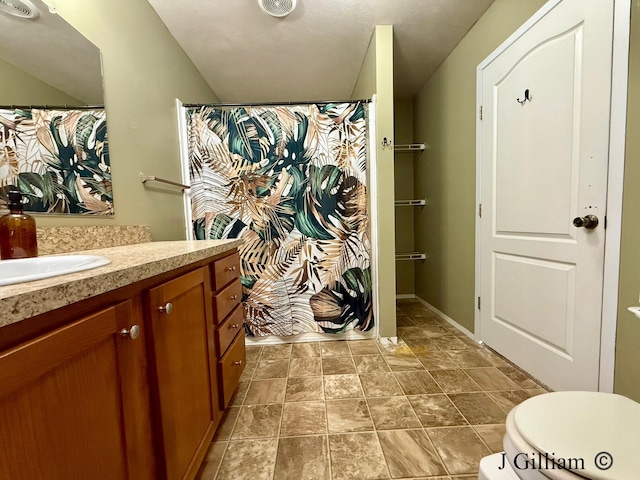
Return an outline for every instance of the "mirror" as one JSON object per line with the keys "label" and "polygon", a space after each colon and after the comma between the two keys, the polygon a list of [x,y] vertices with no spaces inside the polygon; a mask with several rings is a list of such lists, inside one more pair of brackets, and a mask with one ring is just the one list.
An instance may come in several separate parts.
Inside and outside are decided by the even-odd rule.
{"label": "mirror", "polygon": [[[57,14],[51,12],[46,4],[40,0],[12,0],[8,2],[0,1],[0,86],[0,106],[18,105],[23,106],[37,105],[68,106],[100,106],[104,105],[100,53],[99,49]],[[34,17],[29,19],[29,11],[36,12]]]}

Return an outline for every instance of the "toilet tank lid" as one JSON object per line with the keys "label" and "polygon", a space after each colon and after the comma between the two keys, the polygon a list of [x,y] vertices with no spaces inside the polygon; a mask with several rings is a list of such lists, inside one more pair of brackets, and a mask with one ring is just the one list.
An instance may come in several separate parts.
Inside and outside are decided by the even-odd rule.
{"label": "toilet tank lid", "polygon": [[[640,461],[640,404],[621,395],[596,392],[553,392],[533,397],[518,405],[514,412],[514,422],[519,434],[536,450],[558,459],[564,459],[567,467],[578,465],[578,469],[570,468],[573,472],[590,479],[609,480],[635,480],[639,479]],[[569,461],[565,459],[576,459],[576,461]]]}

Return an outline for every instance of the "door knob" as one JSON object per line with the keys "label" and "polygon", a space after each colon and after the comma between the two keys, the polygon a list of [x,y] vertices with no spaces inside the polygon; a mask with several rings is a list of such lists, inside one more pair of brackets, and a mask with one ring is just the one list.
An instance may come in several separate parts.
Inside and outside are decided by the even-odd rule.
{"label": "door knob", "polygon": [[133,340],[134,340],[139,337],[141,328],[137,325],[133,325],[128,329],[123,329],[119,331],[120,335],[124,337],[128,337]]}
{"label": "door knob", "polygon": [[167,303],[165,304],[167,305],[158,307],[158,310],[162,311],[160,312],[164,312],[167,314],[171,314],[173,310],[173,306],[172,303]]}
{"label": "door knob", "polygon": [[587,229],[592,229],[596,228],[599,222],[598,217],[594,215],[587,215],[583,217],[577,217],[573,219],[573,225],[577,227],[583,227]]}

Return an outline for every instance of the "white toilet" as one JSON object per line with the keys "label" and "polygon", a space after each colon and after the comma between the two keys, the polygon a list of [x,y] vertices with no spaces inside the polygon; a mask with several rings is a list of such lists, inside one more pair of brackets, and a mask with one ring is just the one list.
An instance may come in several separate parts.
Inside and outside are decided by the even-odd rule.
{"label": "white toilet", "polygon": [[581,480],[587,479],[610,480],[640,480],[640,404],[620,395],[594,392],[553,392],[532,397],[511,410],[507,418],[506,431],[503,442],[504,452],[485,457],[480,461],[479,480]]}

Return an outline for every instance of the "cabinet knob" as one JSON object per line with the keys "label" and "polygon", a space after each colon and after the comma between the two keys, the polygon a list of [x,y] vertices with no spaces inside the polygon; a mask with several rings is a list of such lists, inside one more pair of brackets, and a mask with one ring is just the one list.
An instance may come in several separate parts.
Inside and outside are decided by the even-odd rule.
{"label": "cabinet knob", "polygon": [[138,338],[140,334],[141,329],[138,325],[134,325],[127,329],[123,329],[119,331],[120,335],[124,337],[128,337],[132,340],[134,340]]}
{"label": "cabinet knob", "polygon": [[163,306],[158,307],[158,310],[167,314],[171,314],[173,311],[173,307],[172,303],[167,303]]}
{"label": "cabinet knob", "polygon": [[227,267],[226,270],[232,272],[232,271],[236,271],[236,266],[230,266],[232,267]]}
{"label": "cabinet knob", "polygon": [[230,296],[231,300],[236,300],[238,299],[238,295],[236,294],[232,295],[231,298]]}
{"label": "cabinet knob", "polygon": [[240,366],[241,366],[243,362],[241,361],[243,360],[241,360],[233,362],[233,365]]}
{"label": "cabinet knob", "polygon": [[236,324],[232,324],[231,327],[232,328],[237,329],[239,328],[239,324],[235,323]]}

